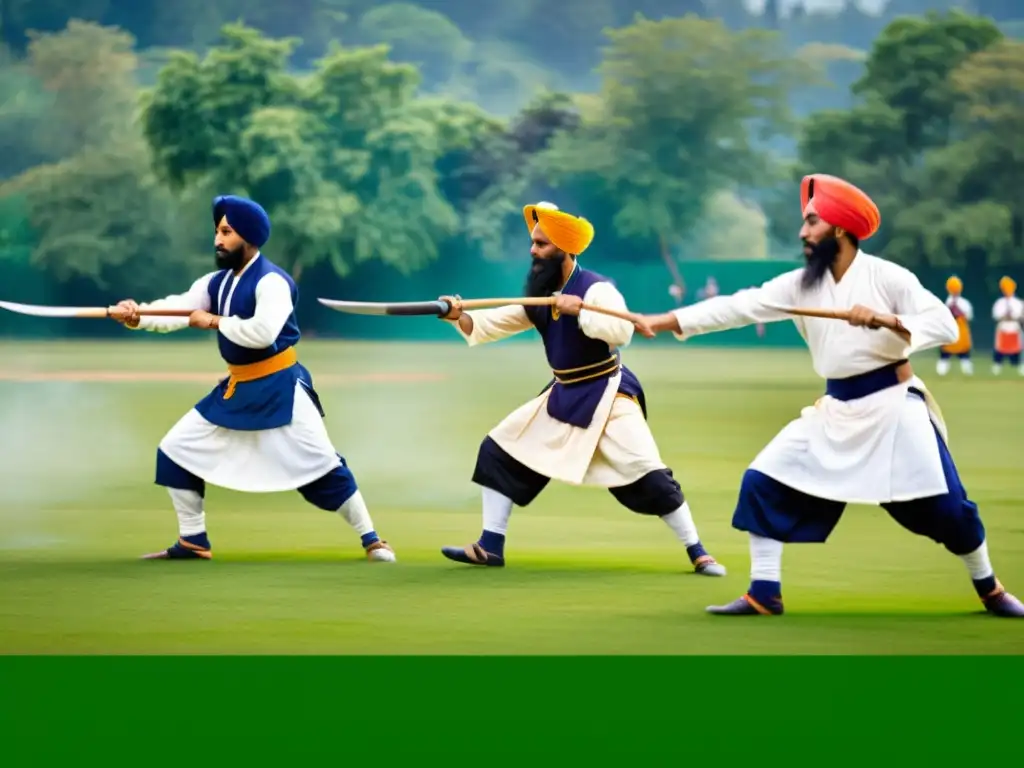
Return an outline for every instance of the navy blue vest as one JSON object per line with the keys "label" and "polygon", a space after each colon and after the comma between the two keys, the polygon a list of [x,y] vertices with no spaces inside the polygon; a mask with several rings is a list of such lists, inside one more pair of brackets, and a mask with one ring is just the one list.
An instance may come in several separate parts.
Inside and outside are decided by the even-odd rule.
{"label": "navy blue vest", "polygon": [[[265,276],[274,272],[284,278],[290,287],[293,306],[298,306],[298,291],[295,282],[287,272],[274,264],[261,253],[237,279],[231,270],[222,270],[211,279],[208,288],[211,310],[215,314],[223,316],[232,315],[245,320],[254,317],[256,306],[256,285]],[[301,336],[294,309],[272,346],[262,349],[251,349],[234,344],[221,333],[217,334],[218,344],[222,358],[230,365],[242,365],[261,361],[297,344]],[[230,294],[230,306],[226,305]]]}
{"label": "navy blue vest", "polygon": [[[618,392],[637,400],[646,418],[646,404],[641,384],[635,375],[621,363],[618,350],[613,351],[606,342],[588,337],[583,333],[575,316],[556,315],[553,307],[526,307],[527,315],[541,336],[548,362],[554,377],[545,389],[552,389],[547,404],[548,414],[559,421],[583,428],[588,428],[605,391],[607,379],[622,371]],[[590,287],[598,282],[611,282],[602,275],[582,268],[577,264],[561,292],[583,298]]]}
{"label": "navy blue vest", "polygon": [[[277,428],[291,423],[297,382],[302,385],[322,416],[323,412],[309,372],[300,362],[285,369],[252,381],[237,382],[232,391],[228,387],[228,378],[221,380],[215,388],[195,406],[200,415],[213,424],[234,430],[255,431]],[[210,281],[208,288],[211,310],[214,314],[249,319],[255,315],[257,283],[266,275],[275,273],[284,278],[290,287],[293,307],[298,303],[298,289],[290,275],[261,254],[238,278],[229,270],[220,271]],[[272,345],[262,349],[252,349],[236,345],[218,331],[217,337],[220,354],[228,365],[246,365],[260,362],[298,344],[301,336],[294,310]]]}

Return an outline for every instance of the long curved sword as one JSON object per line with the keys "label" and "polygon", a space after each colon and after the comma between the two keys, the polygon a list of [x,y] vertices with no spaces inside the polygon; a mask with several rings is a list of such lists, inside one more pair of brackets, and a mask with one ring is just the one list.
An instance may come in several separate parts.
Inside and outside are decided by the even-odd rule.
{"label": "long curved sword", "polygon": [[[114,313],[115,307],[82,307],[35,305],[4,301],[0,301],[0,308],[16,313],[30,316],[56,318],[109,318]],[[157,316],[186,317],[191,314],[191,310],[175,309],[140,309],[139,314],[143,316]]]}
{"label": "long curved sword", "polygon": [[320,303],[334,310],[350,314],[381,316],[432,316],[443,317],[451,311],[451,306],[449,302],[442,300],[415,302],[368,302],[335,300],[319,298]]}
{"label": "long curved sword", "polygon": [[[445,317],[453,308],[448,301],[440,299],[431,301],[413,302],[360,302],[317,298],[320,303],[335,310],[351,314],[382,316],[428,316]],[[460,300],[462,309],[467,310],[499,307],[512,305],[527,306],[550,306],[555,304],[556,297],[543,297],[493,298]],[[583,304],[581,309],[611,316],[631,322],[635,322],[635,316],[629,312]]]}

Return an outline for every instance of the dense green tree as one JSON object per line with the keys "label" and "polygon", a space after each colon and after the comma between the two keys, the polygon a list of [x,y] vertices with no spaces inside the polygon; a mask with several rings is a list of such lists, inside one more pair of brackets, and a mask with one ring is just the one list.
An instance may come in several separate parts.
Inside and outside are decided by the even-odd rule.
{"label": "dense green tree", "polygon": [[250,27],[230,25],[223,30],[223,42],[203,58],[181,53],[162,71],[157,85],[145,102],[143,121],[158,173],[177,189],[236,191],[261,200],[274,220],[274,256],[297,276],[307,267],[327,260],[340,275],[357,263],[375,257],[402,271],[417,269],[437,257],[439,244],[458,227],[454,211],[438,189],[437,161],[445,149],[438,126],[417,102],[418,75],[414,66],[389,61],[386,47],[346,48],[335,46],[318,64],[314,74],[300,78],[287,71],[288,57],[296,41],[269,39]]}
{"label": "dense green tree", "polygon": [[671,253],[676,245],[688,238],[706,210],[707,203],[718,191],[758,188],[774,176],[774,164],[762,142],[793,129],[793,119],[788,104],[792,90],[811,76],[805,63],[781,51],[777,35],[765,30],[730,31],[721,22],[690,18],[655,21],[639,18],[633,25],[608,32],[610,43],[601,66],[600,108],[575,134],[559,136],[546,158],[555,179],[582,179],[597,188],[615,210],[614,225],[620,236],[636,242],[653,242],[670,270],[676,273]]}
{"label": "dense green tree", "polygon": [[[955,140],[955,117],[960,99],[950,75],[967,59],[1003,38],[993,21],[956,11],[897,19],[887,26],[870,50],[863,75],[853,87],[859,102],[851,109],[822,110],[805,123],[793,176],[771,211],[776,237],[791,240],[799,225],[800,211],[793,205],[795,182],[807,171],[841,174],[868,190],[880,205],[883,216],[881,232],[871,242],[871,249],[908,264],[945,259],[937,249],[926,248],[921,233],[925,223],[915,202],[933,199],[929,152],[949,147]],[[934,204],[931,213],[943,210],[941,202]],[[955,152],[971,154],[965,145]]]}
{"label": "dense green tree", "polygon": [[[89,23],[74,22],[61,32],[33,34],[29,51],[28,70],[50,96],[49,119],[35,126],[36,138],[56,161],[36,165],[5,183],[0,191],[7,207],[17,204],[31,233],[30,264],[57,282],[85,280],[100,288],[123,283],[130,271],[138,287],[158,290],[161,278],[178,272],[197,254],[179,221],[177,203],[148,169],[148,153],[135,124],[136,98],[134,41],[125,33]],[[26,238],[23,227],[15,239],[24,246]]]}

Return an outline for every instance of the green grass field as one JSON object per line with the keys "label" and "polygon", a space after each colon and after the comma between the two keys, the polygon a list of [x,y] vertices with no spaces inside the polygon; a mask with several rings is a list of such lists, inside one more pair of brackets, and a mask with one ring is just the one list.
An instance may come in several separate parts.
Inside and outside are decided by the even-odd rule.
{"label": "green grass field", "polygon": [[[541,388],[548,373],[538,344],[491,346],[303,343],[300,354],[317,379],[331,434],[358,477],[380,533],[395,546],[400,561],[393,565],[367,563],[352,531],[339,517],[312,508],[296,494],[246,495],[210,489],[206,516],[217,559],[211,562],[140,562],[137,555],[171,544],[178,531],[165,491],[152,483],[155,446],[164,432],[215,382],[222,368],[211,342],[4,344],[0,391],[3,481],[0,503],[0,651],[7,653],[824,654],[1007,654],[1024,652],[1024,624],[983,616],[963,565],[936,545],[901,529],[879,508],[851,506],[829,545],[788,547],[783,561],[788,615],[771,619],[730,619],[705,615],[704,606],[734,598],[747,586],[747,537],[729,526],[738,480],[755,453],[822,390],[804,350],[768,351],[635,344],[625,359],[646,385],[652,429],[691,502],[705,544],[731,571],[724,580],[693,576],[682,547],[660,522],[621,509],[606,491],[552,485],[532,507],[513,513],[505,569],[477,569],[450,563],[439,555],[441,545],[467,543],[480,533],[479,492],[469,481],[478,441],[494,423]],[[1024,593],[1024,380],[1013,371],[993,380],[983,359],[974,378],[935,379],[932,354],[914,361],[942,404],[965,485],[983,510],[997,573],[1009,588]]]}

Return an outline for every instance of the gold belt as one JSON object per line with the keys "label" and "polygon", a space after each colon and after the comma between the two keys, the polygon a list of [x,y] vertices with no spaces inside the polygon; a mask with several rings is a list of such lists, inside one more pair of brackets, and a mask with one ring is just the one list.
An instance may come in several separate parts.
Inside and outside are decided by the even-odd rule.
{"label": "gold belt", "polygon": [[614,374],[619,368],[619,359],[617,355],[612,355],[607,359],[593,364],[571,369],[551,369],[555,379],[558,383],[565,385],[578,383]]}
{"label": "gold belt", "polygon": [[223,399],[228,399],[233,396],[237,383],[257,380],[289,368],[298,362],[297,353],[294,347],[290,347],[275,355],[262,361],[249,364],[237,365],[228,365],[229,378]]}

